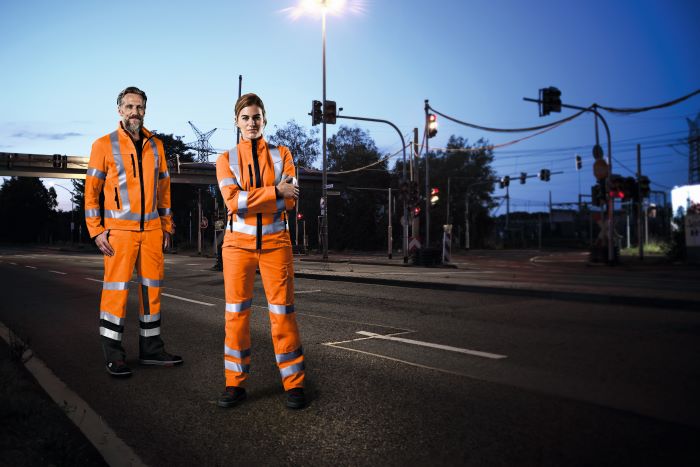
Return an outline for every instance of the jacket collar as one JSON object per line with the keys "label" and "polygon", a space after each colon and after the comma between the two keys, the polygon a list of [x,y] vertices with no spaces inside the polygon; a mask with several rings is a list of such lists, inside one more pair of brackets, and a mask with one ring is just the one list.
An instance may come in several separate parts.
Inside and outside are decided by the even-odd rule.
{"label": "jacket collar", "polygon": [[[259,151],[267,146],[268,144],[263,135],[262,137],[257,140],[257,150]],[[242,148],[243,148],[247,149],[252,148],[252,141],[250,140],[241,140],[241,141],[238,145]]]}

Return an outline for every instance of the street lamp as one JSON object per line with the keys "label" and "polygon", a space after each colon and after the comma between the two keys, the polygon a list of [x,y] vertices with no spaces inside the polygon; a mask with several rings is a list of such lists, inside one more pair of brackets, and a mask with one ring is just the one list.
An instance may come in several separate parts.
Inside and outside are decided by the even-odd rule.
{"label": "street lamp", "polygon": [[[288,9],[293,20],[303,15],[308,14],[314,15],[320,13],[322,21],[322,108],[326,110],[326,20],[327,14],[339,15],[343,11],[346,6],[346,0],[301,0],[297,7]],[[322,212],[321,237],[322,241],[323,259],[328,259],[328,214],[327,191],[327,135],[326,130],[327,118],[324,117],[322,123]],[[362,9],[358,6],[358,12]]]}

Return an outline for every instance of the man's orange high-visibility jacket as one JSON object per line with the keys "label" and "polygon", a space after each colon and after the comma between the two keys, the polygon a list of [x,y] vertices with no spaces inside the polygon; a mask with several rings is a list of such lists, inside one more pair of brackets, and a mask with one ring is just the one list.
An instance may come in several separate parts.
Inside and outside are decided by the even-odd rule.
{"label": "man's orange high-visibility jacket", "polygon": [[[170,199],[170,180],[163,143],[146,129],[142,129],[142,139],[137,143],[142,145],[142,154],[139,160],[134,143],[120,123],[117,130],[96,140],[93,144],[88,166],[85,187],[85,214],[89,235],[93,238],[108,229],[137,231],[161,229],[172,234],[172,217]],[[101,223],[99,196],[104,189],[104,227]]]}
{"label": "man's orange high-visibility jacket", "polygon": [[275,187],[285,176],[294,176],[295,170],[291,154],[285,146],[274,147],[268,144],[262,137],[256,140],[243,140],[236,147],[220,155],[216,162],[217,177],[222,194],[230,215],[225,238],[224,245],[247,249],[267,249],[291,246],[287,225],[286,211],[294,208],[295,203],[294,199],[277,198]]}

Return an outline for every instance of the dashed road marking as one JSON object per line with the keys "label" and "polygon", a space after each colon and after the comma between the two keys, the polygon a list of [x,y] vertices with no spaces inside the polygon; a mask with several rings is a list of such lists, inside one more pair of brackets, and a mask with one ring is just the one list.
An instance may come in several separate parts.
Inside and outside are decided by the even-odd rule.
{"label": "dashed road marking", "polygon": [[62,275],[66,275],[68,273],[64,272],[52,270],[49,270],[49,272]]}
{"label": "dashed road marking", "polygon": [[164,296],[185,301],[203,305],[210,306],[215,306],[214,304],[195,300],[182,297],[162,292],[161,295]]}
{"label": "dashed road marking", "polygon": [[25,265],[25,268],[34,269],[36,270],[38,268],[34,266]]}
{"label": "dashed road marking", "polygon": [[503,359],[508,357],[503,355],[480,351],[460,348],[410,339],[378,334],[366,331],[358,331],[357,334],[368,336],[379,339],[395,341],[410,344],[433,348],[460,353],[486,358],[495,359]]}

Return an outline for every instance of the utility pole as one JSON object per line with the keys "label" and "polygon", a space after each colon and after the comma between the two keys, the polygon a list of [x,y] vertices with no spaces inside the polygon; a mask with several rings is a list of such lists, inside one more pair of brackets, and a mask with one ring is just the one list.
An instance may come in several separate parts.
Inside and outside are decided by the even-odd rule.
{"label": "utility pole", "polygon": [[[388,222],[387,226],[388,238],[388,258],[391,259],[392,257],[392,240],[393,242],[392,233],[392,190],[390,186],[388,189],[388,206],[387,216]],[[408,253],[404,252],[404,256]],[[406,222],[404,226],[407,226]]]}
{"label": "utility pole", "polygon": [[202,255],[202,240],[201,227],[202,211],[201,188],[198,188],[198,218],[196,223],[196,227],[198,234],[198,255]]}
{"label": "utility pole", "polygon": [[641,195],[641,191],[639,188],[639,182],[642,174],[641,165],[641,145],[637,143],[637,187],[638,191],[637,196],[638,200],[637,213],[637,232],[639,255],[640,260],[644,260],[644,243],[642,239],[642,215],[643,205]]}
{"label": "utility pole", "polygon": [[429,138],[427,137],[428,127],[429,101],[427,98],[425,101],[425,152],[425,217],[426,221],[425,232],[426,233],[425,248],[429,247],[430,243],[430,199],[429,176]]}

